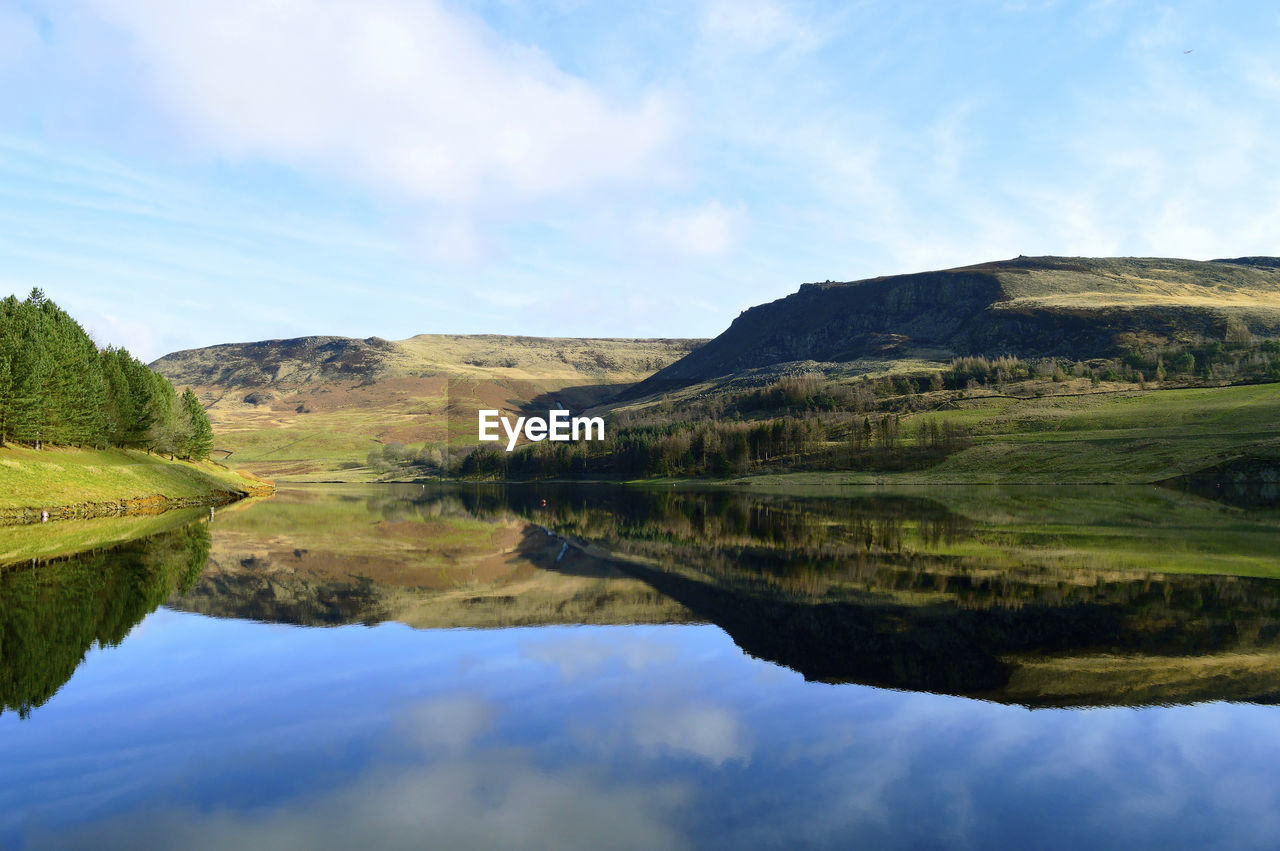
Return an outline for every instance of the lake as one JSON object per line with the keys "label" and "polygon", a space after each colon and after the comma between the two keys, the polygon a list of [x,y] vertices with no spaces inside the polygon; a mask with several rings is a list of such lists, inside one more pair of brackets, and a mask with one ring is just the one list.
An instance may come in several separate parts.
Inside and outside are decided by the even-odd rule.
{"label": "lake", "polygon": [[1274,847],[1280,818],[1280,514],[1157,488],[964,488],[762,495],[747,490],[549,486],[348,485],[283,488],[274,498],[150,518],[0,529],[0,846],[72,848],[769,847]]}

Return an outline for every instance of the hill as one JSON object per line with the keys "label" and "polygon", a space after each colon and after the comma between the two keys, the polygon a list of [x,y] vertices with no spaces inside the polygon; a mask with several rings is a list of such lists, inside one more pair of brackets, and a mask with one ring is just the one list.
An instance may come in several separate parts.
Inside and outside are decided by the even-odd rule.
{"label": "hill", "polygon": [[940,361],[959,356],[1065,357],[1073,360],[1115,356],[1136,345],[1153,346],[1280,335],[1280,257],[1251,257],[1204,262],[1158,258],[1021,257],[941,271],[889,276],[843,283],[807,283],[790,296],[746,310],[720,336],[626,392],[631,399],[745,371],[795,362],[844,363],[868,360]]}
{"label": "hill", "polygon": [[234,454],[234,463],[261,474],[284,478],[355,479],[373,477],[377,471],[368,467],[369,453],[398,445],[446,444],[474,434],[476,407],[515,410],[558,403],[577,409],[594,405],[689,353],[704,341],[672,339],[601,339],[545,338],[492,335],[421,335],[399,341],[320,336],[214,346],[171,353],[151,366],[179,386],[194,387],[216,431],[215,448]]}

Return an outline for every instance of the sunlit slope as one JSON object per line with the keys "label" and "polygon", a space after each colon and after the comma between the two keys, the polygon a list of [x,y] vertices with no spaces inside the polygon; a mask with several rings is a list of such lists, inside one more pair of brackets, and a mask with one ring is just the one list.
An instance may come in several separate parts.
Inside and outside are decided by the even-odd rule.
{"label": "sunlit slope", "polygon": [[233,452],[233,463],[276,477],[361,479],[372,475],[361,468],[369,451],[391,442],[417,444],[455,440],[475,430],[474,409],[483,406],[513,411],[532,404],[560,403],[576,408],[590,406],[685,355],[701,341],[514,337],[493,335],[420,335],[403,341],[318,337],[224,345],[172,353],[152,365],[179,386],[193,386],[206,406],[215,430],[215,447]]}
{"label": "sunlit slope", "polygon": [[893,473],[869,471],[819,471],[756,475],[746,481],[763,489],[843,484],[906,483],[1114,484],[1162,482],[1225,464],[1254,460],[1273,468],[1280,464],[1280,384],[1253,385],[1016,398],[994,394],[952,400],[942,407],[903,416],[902,429],[908,443],[931,421],[956,423],[971,432],[972,445],[927,468]]}
{"label": "sunlit slope", "polygon": [[1131,346],[1280,336],[1280,258],[1245,258],[1204,262],[1164,258],[1023,257],[941,271],[896,275],[857,281],[806,284],[790,296],[746,310],[719,336],[628,392],[636,397],[723,376],[795,362],[846,363],[867,360],[922,359],[940,361],[958,355],[1089,358],[1114,356]]}
{"label": "sunlit slope", "polygon": [[138,450],[59,447],[40,449],[10,445],[0,448],[0,521],[24,521],[24,512],[50,510],[55,518],[61,514],[57,507],[97,505],[122,510],[159,510],[165,501],[240,497],[263,488],[263,484],[211,461],[191,462],[168,458]]}
{"label": "sunlit slope", "polygon": [[1088,308],[1139,306],[1191,306],[1225,309],[1229,315],[1241,308],[1255,309],[1273,321],[1280,308],[1280,258],[1248,258],[1203,262],[1164,258],[1021,258],[1015,261],[967,267],[971,271],[987,270],[1000,281],[1004,297],[998,305],[999,309],[1016,309],[1026,306],[1080,306]]}

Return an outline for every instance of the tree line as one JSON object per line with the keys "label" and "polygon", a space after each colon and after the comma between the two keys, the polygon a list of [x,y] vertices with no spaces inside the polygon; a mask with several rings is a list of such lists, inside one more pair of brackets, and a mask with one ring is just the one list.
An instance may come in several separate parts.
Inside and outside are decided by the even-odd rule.
{"label": "tree line", "polygon": [[1064,382],[1072,378],[1086,378],[1096,387],[1102,382],[1127,382],[1145,386],[1148,381],[1187,386],[1202,383],[1263,383],[1280,381],[1280,340],[1237,339],[1230,341],[1206,341],[1194,344],[1149,345],[1129,348],[1117,357],[1084,362],[1045,358],[1027,361],[1011,356],[993,358],[970,356],[955,358],[940,375],[940,389],[959,390],[1001,386],[1012,383],[1034,380]]}
{"label": "tree line", "polygon": [[761,472],[829,470],[885,471],[923,468],[971,444],[969,432],[948,420],[921,419],[904,428],[902,414],[889,412],[854,415],[846,413],[787,415],[747,421],[684,421],[610,428],[608,441],[524,444],[511,453],[488,446],[450,452],[441,444],[427,444],[418,449],[392,442],[369,454],[368,465],[379,472],[408,477],[426,476],[507,480],[738,476]]}
{"label": "tree line", "polygon": [[122,349],[113,346],[100,350],[83,328],[37,288],[22,302],[12,295],[0,301],[0,445],[9,442],[40,447],[45,444],[132,448],[198,460],[207,457],[212,447],[212,429],[202,405],[189,387],[179,396],[170,382]]}

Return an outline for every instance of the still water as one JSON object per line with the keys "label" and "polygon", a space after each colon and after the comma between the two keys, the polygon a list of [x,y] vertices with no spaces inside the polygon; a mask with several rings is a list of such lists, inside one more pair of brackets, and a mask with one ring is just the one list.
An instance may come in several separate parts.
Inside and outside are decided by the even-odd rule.
{"label": "still water", "polygon": [[[337,486],[284,489],[274,499],[148,520],[134,540],[121,520],[0,533],[0,732],[0,845],[61,848],[638,847],[1274,847],[1280,829],[1280,645],[1280,516],[1156,489],[976,489],[785,496],[575,487]],[[73,546],[88,552],[58,556],[60,534]]]}

